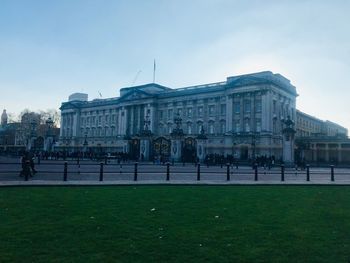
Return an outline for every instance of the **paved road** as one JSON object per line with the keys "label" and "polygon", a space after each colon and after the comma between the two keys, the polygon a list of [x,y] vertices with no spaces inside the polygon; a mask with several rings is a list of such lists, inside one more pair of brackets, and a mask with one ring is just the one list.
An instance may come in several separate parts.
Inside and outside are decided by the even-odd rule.
{"label": "paved road", "polygon": [[[79,166],[76,161],[67,160],[68,164],[68,181],[81,182],[99,182],[100,166],[99,162],[87,161],[81,161]],[[36,164],[37,173],[29,180],[34,183],[45,182],[51,183],[63,181],[64,169],[64,161],[41,161],[40,165]],[[119,165],[115,162],[111,162],[103,166],[103,180],[106,182],[125,183],[134,181],[135,164],[131,163]],[[139,163],[137,168],[138,172],[138,182],[158,183],[165,182],[166,178],[167,169],[166,165],[156,165],[149,163]],[[12,183],[24,181],[24,178],[19,176],[21,165],[18,159],[8,158],[0,158],[0,183],[12,182]],[[181,183],[197,183],[197,168],[192,164],[176,164],[170,166],[170,182]],[[203,163],[200,167],[200,178],[201,182],[214,183],[227,183],[227,167],[214,166],[206,167]],[[231,183],[255,183],[255,172],[251,167],[245,166],[240,166],[237,170],[235,166],[230,166],[229,174]],[[258,183],[276,183],[281,182],[281,167],[275,167],[270,170],[261,168],[258,169]],[[310,181],[319,184],[331,183],[331,168],[310,168]],[[307,177],[306,170],[297,170],[290,168],[285,168],[285,183],[305,183]],[[350,169],[346,168],[340,168],[334,167],[334,174],[335,182],[338,183],[350,184]]]}

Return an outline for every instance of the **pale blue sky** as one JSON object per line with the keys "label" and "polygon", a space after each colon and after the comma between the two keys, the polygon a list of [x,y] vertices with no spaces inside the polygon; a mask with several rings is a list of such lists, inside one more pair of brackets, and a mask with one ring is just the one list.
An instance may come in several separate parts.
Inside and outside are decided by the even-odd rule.
{"label": "pale blue sky", "polygon": [[297,99],[297,108],[322,119],[329,119],[350,128],[350,1],[345,0],[323,1],[280,1],[188,0],[165,1],[157,0],[120,0],[0,0],[0,109],[6,108],[8,112],[18,113],[25,108],[36,109],[58,108],[61,102],[66,100],[71,93],[82,91],[88,93],[90,99],[98,97],[99,90],[105,98],[119,96],[119,89],[132,84],[137,72],[141,70],[136,85],[152,82],[153,58],[157,61],[156,82],[172,88],[223,81],[229,76],[266,70],[280,73],[292,81],[300,95]]}

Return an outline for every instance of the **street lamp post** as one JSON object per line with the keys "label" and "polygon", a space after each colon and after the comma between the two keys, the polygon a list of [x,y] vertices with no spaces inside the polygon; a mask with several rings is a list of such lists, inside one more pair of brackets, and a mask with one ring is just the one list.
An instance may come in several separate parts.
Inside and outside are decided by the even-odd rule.
{"label": "street lamp post", "polygon": [[45,146],[46,144],[46,151],[47,151],[51,152],[52,148],[53,137],[52,130],[53,125],[53,121],[51,117],[50,117],[46,120],[45,124],[46,123],[47,128],[46,141]]}

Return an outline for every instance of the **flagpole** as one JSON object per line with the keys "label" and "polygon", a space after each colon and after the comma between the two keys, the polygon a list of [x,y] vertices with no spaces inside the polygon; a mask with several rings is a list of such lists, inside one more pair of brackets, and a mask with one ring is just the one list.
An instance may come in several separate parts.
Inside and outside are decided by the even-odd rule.
{"label": "flagpole", "polygon": [[155,76],[156,66],[156,62],[154,58],[154,62],[153,73],[153,83],[155,83]]}

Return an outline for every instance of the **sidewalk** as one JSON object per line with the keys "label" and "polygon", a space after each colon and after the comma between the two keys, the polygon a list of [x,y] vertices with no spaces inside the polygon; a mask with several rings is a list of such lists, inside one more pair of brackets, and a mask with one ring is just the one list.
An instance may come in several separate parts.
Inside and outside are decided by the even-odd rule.
{"label": "sidewalk", "polygon": [[268,180],[262,181],[241,180],[237,181],[215,181],[205,180],[197,181],[175,180],[171,181],[157,180],[131,181],[126,180],[102,181],[75,180],[67,181],[56,181],[34,180],[27,181],[4,181],[0,182],[0,187],[13,186],[103,186],[108,185],[112,186],[125,185],[309,185],[307,186],[316,185],[350,185],[350,181],[334,181],[334,182],[323,180],[310,180],[309,182],[305,181],[266,181]]}

